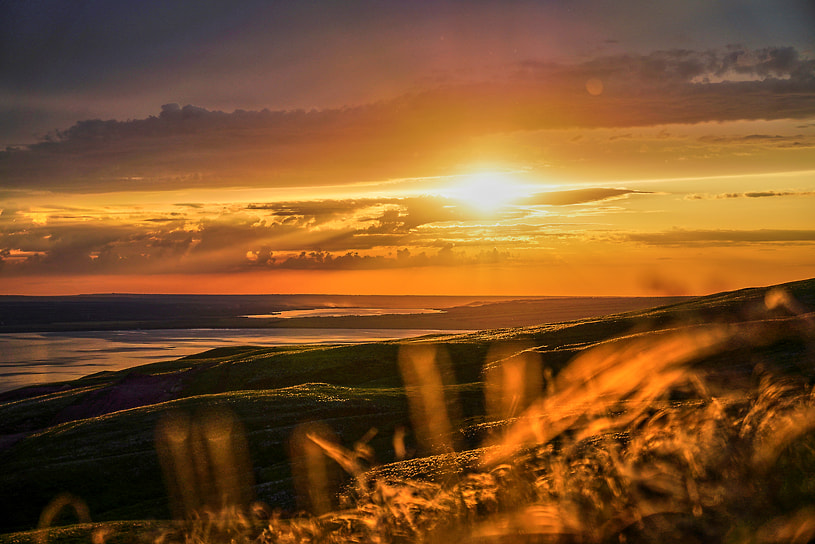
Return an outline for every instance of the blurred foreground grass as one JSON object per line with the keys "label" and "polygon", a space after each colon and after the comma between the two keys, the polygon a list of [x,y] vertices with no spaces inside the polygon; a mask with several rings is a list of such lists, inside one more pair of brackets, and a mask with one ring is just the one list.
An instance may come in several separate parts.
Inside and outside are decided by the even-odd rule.
{"label": "blurred foreground grass", "polygon": [[[805,542],[815,537],[815,320],[815,280],[769,289],[753,289],[717,295],[650,311],[520,329],[343,347],[227,348],[174,361],[88,377],[58,389],[10,392],[0,408],[5,447],[0,453],[3,532],[81,522],[74,526],[5,534],[0,542],[80,541],[85,542],[439,542],[451,539],[466,542]],[[74,501],[42,522],[49,503],[68,492]]]}

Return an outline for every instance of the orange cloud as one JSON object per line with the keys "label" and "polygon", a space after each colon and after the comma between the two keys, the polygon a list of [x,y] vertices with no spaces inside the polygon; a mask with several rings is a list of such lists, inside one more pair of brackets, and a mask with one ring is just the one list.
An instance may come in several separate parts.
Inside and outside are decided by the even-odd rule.
{"label": "orange cloud", "polygon": [[[815,114],[815,61],[803,58],[796,49],[785,47],[758,50],[728,49],[721,51],[673,51],[604,57],[573,65],[535,62],[519,63],[503,76],[476,82],[443,85],[390,100],[354,107],[308,111],[237,111],[227,113],[190,106],[166,105],[158,116],[127,121],[85,120],[31,147],[0,152],[0,174],[6,187],[55,189],[65,191],[153,190],[197,186],[306,186],[453,173],[476,138],[497,134],[569,128],[625,127],[747,119],[807,118]],[[604,82],[602,94],[587,93],[585,83],[590,77]]]}

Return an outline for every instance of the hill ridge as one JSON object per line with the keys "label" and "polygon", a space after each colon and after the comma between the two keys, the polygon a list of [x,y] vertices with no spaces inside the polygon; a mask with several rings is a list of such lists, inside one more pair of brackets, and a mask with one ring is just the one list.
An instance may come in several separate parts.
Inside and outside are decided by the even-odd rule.
{"label": "hill ridge", "polygon": [[[179,414],[204,430],[221,409],[234,415],[246,437],[256,485],[263,499],[287,510],[296,508],[288,459],[291,435],[304,421],[330,421],[338,440],[349,445],[368,435],[373,426],[379,431],[369,444],[383,462],[397,456],[392,437],[411,425],[410,396],[406,394],[400,371],[404,347],[437,345],[446,370],[440,373],[456,413],[456,427],[471,430],[457,436],[464,452],[482,447],[483,435],[501,427],[479,425],[485,420],[485,365],[494,347],[505,342],[523,342],[534,347],[551,381],[581,353],[617,342],[682,332],[681,327],[698,330],[711,326],[767,329],[777,335],[760,344],[734,342],[723,351],[704,356],[698,365],[712,373],[711,387],[753,383],[755,362],[762,361],[763,372],[779,371],[805,383],[815,383],[815,371],[804,364],[808,352],[799,328],[812,320],[812,313],[799,316],[782,302],[768,310],[766,303],[768,293],[786,293],[790,300],[807,309],[815,307],[815,278],[788,284],[720,293],[662,307],[530,327],[485,330],[466,334],[341,346],[316,346],[305,350],[248,347],[210,350],[193,356],[85,377],[48,392],[36,387],[0,395],[0,461],[5,469],[0,477],[0,485],[6,492],[0,499],[0,509],[10,515],[0,525],[0,532],[33,527],[44,503],[66,490],[83,497],[96,520],[166,518],[169,514],[161,467],[154,446],[157,429],[167,414]],[[414,435],[412,448],[421,448]],[[320,396],[321,387],[331,393]]]}

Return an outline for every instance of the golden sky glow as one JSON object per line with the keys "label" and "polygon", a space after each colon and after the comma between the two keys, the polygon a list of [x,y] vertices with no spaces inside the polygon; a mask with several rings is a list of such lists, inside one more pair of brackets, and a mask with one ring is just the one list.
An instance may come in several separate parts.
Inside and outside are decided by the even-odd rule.
{"label": "golden sky glow", "polygon": [[[793,3],[767,16],[766,43],[732,44],[741,31],[706,8],[690,6],[649,21],[608,22],[551,6],[539,7],[520,2],[503,11],[484,2],[464,18],[452,2],[442,14],[418,8],[406,17],[396,6],[347,23],[356,31],[341,35],[318,13],[285,12],[296,23],[290,35],[300,49],[264,48],[268,39],[250,20],[231,21],[245,31],[219,34],[224,48],[179,67],[169,54],[124,66],[110,79],[74,79],[43,57],[40,79],[10,60],[11,84],[0,89],[12,105],[2,137],[10,146],[0,153],[0,294],[60,294],[97,292],[476,294],[696,294],[815,277],[815,66],[811,36],[796,25],[806,4]],[[19,140],[32,126],[14,120],[35,109],[62,127],[43,136]],[[533,21],[558,21],[572,31],[558,43],[538,37]],[[140,73],[149,65],[154,69],[125,94],[117,77]],[[103,60],[77,48],[78,57],[93,74]],[[333,48],[306,41],[304,30],[319,31]],[[195,101],[196,106],[153,105],[159,89],[167,89],[158,103]],[[674,28],[678,21],[694,21],[707,30]],[[261,74],[289,75],[274,86]],[[385,32],[383,24],[398,20],[411,22]],[[157,49],[189,45],[157,40]],[[40,22],[65,34],[57,19]],[[111,44],[124,63],[126,46]],[[758,3],[743,6],[764,14]]]}

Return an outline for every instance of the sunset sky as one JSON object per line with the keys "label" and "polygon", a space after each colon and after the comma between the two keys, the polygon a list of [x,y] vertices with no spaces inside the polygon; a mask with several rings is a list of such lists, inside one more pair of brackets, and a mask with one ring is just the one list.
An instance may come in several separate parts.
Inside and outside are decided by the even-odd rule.
{"label": "sunset sky", "polygon": [[809,0],[568,1],[438,2],[101,1],[39,1],[0,2],[0,294],[151,293],[266,293],[600,295],[696,294],[815,277],[815,4]]}

